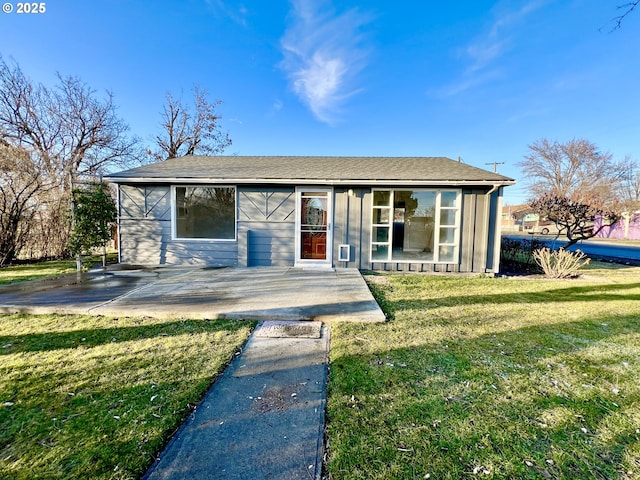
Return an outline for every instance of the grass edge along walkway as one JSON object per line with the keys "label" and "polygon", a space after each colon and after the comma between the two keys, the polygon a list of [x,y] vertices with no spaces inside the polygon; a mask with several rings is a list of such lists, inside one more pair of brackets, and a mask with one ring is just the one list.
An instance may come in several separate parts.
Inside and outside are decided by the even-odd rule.
{"label": "grass edge along walkway", "polygon": [[[30,263],[0,267],[0,286],[4,285],[8,285],[35,280],[44,280],[58,277],[77,272],[75,259],[64,259],[62,260],[53,260],[34,263]],[[101,264],[101,256],[83,257],[83,269],[86,270],[93,265]],[[107,261],[111,263],[117,260],[117,254],[111,253],[107,255]]]}
{"label": "grass edge along walkway", "polygon": [[0,320],[0,431],[0,478],[24,479],[53,478],[131,479],[141,477],[171,436],[245,342],[254,326],[254,322],[191,320],[170,320],[48,315],[1,315]]}

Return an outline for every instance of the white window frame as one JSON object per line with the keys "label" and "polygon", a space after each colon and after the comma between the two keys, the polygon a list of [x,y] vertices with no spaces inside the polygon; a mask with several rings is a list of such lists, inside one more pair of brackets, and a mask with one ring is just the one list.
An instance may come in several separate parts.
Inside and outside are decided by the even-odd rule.
{"label": "white window frame", "polygon": [[[237,242],[238,234],[238,189],[236,185],[220,184],[180,184],[180,185],[171,185],[171,228],[172,240],[184,242],[202,242],[215,243],[222,242],[226,243],[233,242]],[[234,239],[228,239],[181,237],[177,235],[177,188],[234,188],[234,207],[235,211],[234,220]]]}
{"label": "white window frame", "polygon": [[[461,229],[462,193],[461,189],[444,189],[400,187],[398,188],[373,188],[371,200],[371,233],[369,249],[370,263],[394,263],[405,264],[414,263],[437,264],[459,264]],[[434,219],[433,260],[417,259],[393,259],[393,208],[396,191],[415,191],[436,192],[435,218]],[[454,242],[440,242],[440,218],[442,210],[455,210],[455,225],[445,225],[445,228],[455,228]],[[456,192],[456,207],[441,207],[441,196],[443,192]],[[383,206],[373,204],[375,192],[390,192],[389,205]],[[375,209],[389,210],[389,219],[387,224],[380,224],[374,223],[375,217],[374,213]],[[387,259],[373,259],[372,254],[373,245],[387,245]],[[374,241],[374,227],[388,227],[388,235],[387,242]],[[454,247],[453,258],[449,260],[440,260],[440,247]]]}

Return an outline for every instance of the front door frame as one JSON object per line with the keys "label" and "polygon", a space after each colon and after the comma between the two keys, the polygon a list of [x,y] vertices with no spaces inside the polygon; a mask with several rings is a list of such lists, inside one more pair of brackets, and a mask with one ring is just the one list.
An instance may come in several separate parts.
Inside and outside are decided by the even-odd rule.
{"label": "front door frame", "polygon": [[[333,267],[333,202],[334,192],[332,187],[296,187],[296,201],[295,244],[295,267],[307,267],[311,266],[329,268]],[[301,226],[301,212],[302,204],[301,200],[303,192],[318,193],[327,193],[327,207],[326,252],[325,259],[306,259],[302,258]]]}

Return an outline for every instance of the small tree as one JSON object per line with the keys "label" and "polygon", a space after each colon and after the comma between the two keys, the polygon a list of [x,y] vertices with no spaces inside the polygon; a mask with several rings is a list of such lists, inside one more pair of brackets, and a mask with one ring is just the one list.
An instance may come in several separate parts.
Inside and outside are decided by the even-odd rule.
{"label": "small tree", "polygon": [[[112,226],[117,216],[117,211],[115,203],[109,192],[108,184],[104,183],[93,183],[83,188],[75,188],[72,192],[73,203],[72,218],[72,230],[68,245],[69,251],[76,256],[79,272],[81,268],[81,254],[90,253],[92,248],[103,247],[103,255],[106,255],[106,244],[112,237]],[[103,266],[107,257],[103,256]]]}
{"label": "small tree", "polygon": [[[551,195],[544,195],[530,203],[531,208],[544,219],[555,222],[560,234],[566,235],[568,242],[561,248],[565,249],[581,240],[589,239],[597,235],[603,228],[613,226],[621,216],[615,211],[596,204],[589,204],[573,200],[565,196]],[[594,222],[596,217],[602,217],[602,223],[596,228]]]}

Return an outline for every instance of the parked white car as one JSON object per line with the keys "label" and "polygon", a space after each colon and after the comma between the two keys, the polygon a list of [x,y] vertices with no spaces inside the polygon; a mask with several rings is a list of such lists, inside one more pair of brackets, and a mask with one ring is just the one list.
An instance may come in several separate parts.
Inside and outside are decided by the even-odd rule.
{"label": "parked white car", "polygon": [[546,235],[558,235],[560,232],[556,224],[552,222],[548,222],[540,225],[532,226],[529,232],[532,233]]}

